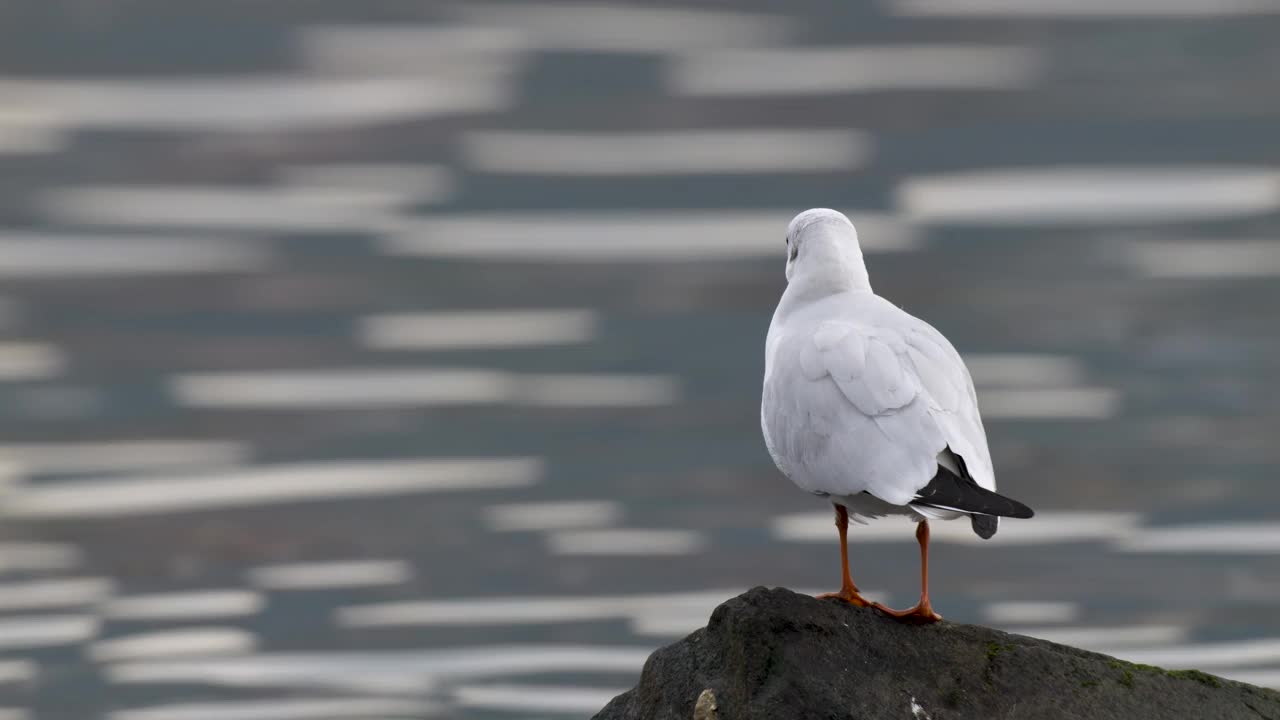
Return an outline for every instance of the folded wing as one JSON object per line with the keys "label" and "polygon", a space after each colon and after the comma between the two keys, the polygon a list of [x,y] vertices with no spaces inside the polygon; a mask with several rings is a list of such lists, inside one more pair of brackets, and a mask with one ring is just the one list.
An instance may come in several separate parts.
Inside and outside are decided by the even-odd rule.
{"label": "folded wing", "polygon": [[900,330],[836,320],[822,322],[801,346],[798,361],[807,384],[796,399],[797,410],[807,412],[808,431],[820,440],[796,454],[820,486],[807,489],[834,494],[850,494],[864,491],[895,505],[907,505],[938,474],[938,454],[948,447],[966,461],[977,484],[992,490],[994,480],[971,381],[960,357],[941,335],[924,323],[904,314],[912,322]]}

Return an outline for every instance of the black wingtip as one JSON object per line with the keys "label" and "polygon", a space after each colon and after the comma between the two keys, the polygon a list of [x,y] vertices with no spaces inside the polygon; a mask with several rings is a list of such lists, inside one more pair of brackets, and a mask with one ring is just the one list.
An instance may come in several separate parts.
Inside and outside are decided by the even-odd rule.
{"label": "black wingtip", "polygon": [[995,494],[1010,504],[1013,510],[1001,516],[1019,519],[1029,519],[1033,517],[1035,513],[1031,508],[1020,502],[1002,495]]}
{"label": "black wingtip", "polygon": [[930,483],[920,490],[912,503],[921,505],[984,515],[1026,519],[1034,516],[1034,511],[1025,504],[981,487],[972,478],[959,476],[947,468],[939,466],[938,471]]}

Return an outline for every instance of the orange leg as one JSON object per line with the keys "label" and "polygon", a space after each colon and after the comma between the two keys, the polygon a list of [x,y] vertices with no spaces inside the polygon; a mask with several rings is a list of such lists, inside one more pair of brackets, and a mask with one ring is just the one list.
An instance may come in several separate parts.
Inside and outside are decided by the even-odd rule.
{"label": "orange leg", "polygon": [[922,591],[919,603],[913,608],[902,611],[893,610],[879,603],[874,603],[873,607],[893,617],[915,623],[930,623],[940,621],[942,617],[932,609],[928,593],[928,546],[930,533],[927,521],[920,521],[917,528],[916,537],[919,543],[921,552]]}
{"label": "orange leg", "polygon": [[847,541],[848,516],[846,507],[839,504],[834,504],[836,515],[836,525],[838,529],[840,540],[840,550],[842,566],[842,585],[840,591],[833,593],[826,593],[816,596],[820,599],[836,598],[859,607],[868,607],[871,603],[861,596],[850,575],[848,558]]}

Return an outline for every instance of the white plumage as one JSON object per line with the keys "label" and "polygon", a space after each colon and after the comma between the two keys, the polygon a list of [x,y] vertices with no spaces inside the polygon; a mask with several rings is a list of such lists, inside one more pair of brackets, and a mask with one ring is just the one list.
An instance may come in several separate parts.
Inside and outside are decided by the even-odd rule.
{"label": "white plumage", "polygon": [[959,465],[946,449],[959,456],[971,479],[986,490],[995,490],[994,472],[971,378],[958,352],[939,331],[872,292],[854,227],[842,213],[817,208],[797,215],[788,229],[787,287],[774,314],[767,338],[761,417],[764,440],[778,468],[803,490],[829,496],[855,514],[869,517],[900,513],[916,519],[957,517],[959,512],[910,504],[943,466],[960,475]]}

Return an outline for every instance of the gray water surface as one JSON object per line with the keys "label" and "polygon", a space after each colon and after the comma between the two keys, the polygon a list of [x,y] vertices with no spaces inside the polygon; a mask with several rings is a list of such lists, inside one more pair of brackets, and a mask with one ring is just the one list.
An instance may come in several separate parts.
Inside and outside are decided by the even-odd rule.
{"label": "gray water surface", "polygon": [[[964,354],[975,377],[1001,489],[1039,512],[982,543],[961,522],[935,527],[931,587],[940,613],[1132,658],[1280,687],[1280,525],[1277,518],[1280,414],[1280,96],[1274,88],[1280,8],[1226,3],[1183,16],[1185,3],[935,3],[907,0],[829,8],[764,2],[586,6],[524,3],[149,2],[0,6],[0,613],[0,718],[584,718],[635,681],[647,653],[703,624],[717,602],[758,584],[831,591],[840,573],[830,509],[777,474],[758,434],[763,338],[783,284],[783,231],[794,212],[817,205],[845,209],[857,223],[876,290],[942,330]],[[889,519],[850,531],[853,577],[874,596],[897,606],[914,602],[919,574],[911,525]]]}

